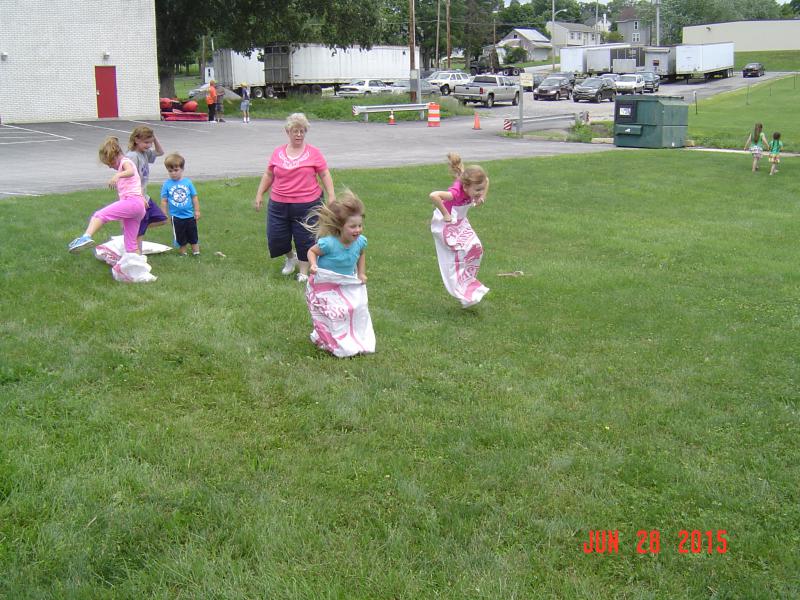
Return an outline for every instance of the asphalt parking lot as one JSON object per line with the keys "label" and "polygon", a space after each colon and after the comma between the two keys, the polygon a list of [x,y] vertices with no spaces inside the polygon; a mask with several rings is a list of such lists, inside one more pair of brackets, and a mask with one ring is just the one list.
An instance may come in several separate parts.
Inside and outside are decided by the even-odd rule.
{"label": "asphalt parking lot", "polygon": [[[229,177],[260,176],[274,147],[287,142],[282,120],[255,120],[246,125],[232,116],[226,123],[139,121],[126,120],[0,125],[0,198],[15,195],[37,195],[103,187],[111,174],[97,159],[97,149],[105,136],[114,135],[126,143],[131,130],[142,123],[153,127],[166,152],[179,151],[187,160],[186,175],[197,181]],[[445,119],[439,128],[430,128],[423,122],[401,122],[394,126],[378,123],[348,122],[312,122],[307,140],[322,150],[331,168],[362,168],[445,163],[447,152],[458,151],[468,161],[476,162],[504,158],[608,151],[611,146],[524,140],[502,136],[502,118],[490,116],[484,118],[480,131],[473,130],[473,117]],[[151,177],[151,183],[161,180],[157,166]]]}

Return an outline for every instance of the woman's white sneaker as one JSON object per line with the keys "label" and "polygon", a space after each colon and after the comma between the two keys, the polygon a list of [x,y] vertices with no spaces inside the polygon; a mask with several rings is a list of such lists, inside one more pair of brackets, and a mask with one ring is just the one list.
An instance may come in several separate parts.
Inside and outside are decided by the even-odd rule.
{"label": "woman's white sneaker", "polygon": [[289,275],[294,272],[298,261],[296,255],[291,256],[286,258],[286,259],[281,272],[284,275]]}

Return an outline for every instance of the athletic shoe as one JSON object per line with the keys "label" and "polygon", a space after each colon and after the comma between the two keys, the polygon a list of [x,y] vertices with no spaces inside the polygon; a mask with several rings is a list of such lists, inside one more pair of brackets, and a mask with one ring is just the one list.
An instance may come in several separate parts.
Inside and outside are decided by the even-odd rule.
{"label": "athletic shoe", "polygon": [[296,277],[297,281],[303,283],[307,282],[308,280],[308,275],[307,275],[303,273],[298,273]]}
{"label": "athletic shoe", "polygon": [[82,235],[71,242],[68,246],[68,251],[71,253],[77,253],[85,248],[90,247],[95,245],[94,241],[91,237],[86,235]]}
{"label": "athletic shoe", "polygon": [[284,275],[288,275],[294,272],[298,261],[296,255],[292,255],[287,257],[283,266],[281,273]]}

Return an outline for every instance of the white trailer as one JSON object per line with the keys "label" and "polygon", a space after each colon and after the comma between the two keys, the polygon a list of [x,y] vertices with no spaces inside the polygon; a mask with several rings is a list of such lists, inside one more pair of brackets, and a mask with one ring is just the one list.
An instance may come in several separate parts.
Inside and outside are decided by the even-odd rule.
{"label": "white trailer", "polygon": [[676,51],[674,46],[650,46],[645,47],[644,62],[644,70],[653,72],[659,75],[663,79],[674,79],[676,71]]}
{"label": "white trailer", "polygon": [[[254,49],[249,57],[229,49],[221,49],[214,53],[215,78],[225,86],[238,91],[242,83],[249,83],[253,97],[270,97],[292,91],[307,93],[321,94],[322,88],[344,84],[359,78],[381,79],[388,83],[401,79],[409,79],[410,64],[408,47],[402,46],[374,46],[368,50],[355,46],[347,49],[331,48],[321,44],[270,44],[264,48]],[[417,48],[415,67],[420,68],[419,50]]]}
{"label": "white trailer", "polygon": [[[643,62],[643,53],[640,47],[627,44],[604,44],[585,47],[585,53],[586,73],[593,74],[616,72],[625,73],[635,71]],[[629,71],[631,63],[618,61],[629,61],[634,59],[633,69]]]}
{"label": "white trailer", "polygon": [[734,43],[730,42],[708,44],[684,44],[676,47],[676,75],[686,79],[703,77],[707,80],[715,76],[728,77],[733,76],[734,54]]}
{"label": "white trailer", "polygon": [[586,52],[585,47],[566,47],[561,49],[559,54],[560,66],[560,71],[578,74],[582,74],[586,73]]}

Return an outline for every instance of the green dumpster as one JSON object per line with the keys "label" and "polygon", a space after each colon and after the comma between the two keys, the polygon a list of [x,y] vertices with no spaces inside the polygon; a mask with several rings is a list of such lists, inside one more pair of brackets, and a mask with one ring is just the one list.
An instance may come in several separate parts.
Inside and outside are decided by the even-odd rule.
{"label": "green dumpster", "polygon": [[658,148],[672,148],[685,146],[688,124],[688,105],[681,97],[652,95],[653,96],[633,96],[617,96],[615,103],[614,134],[615,145],[619,147]]}

